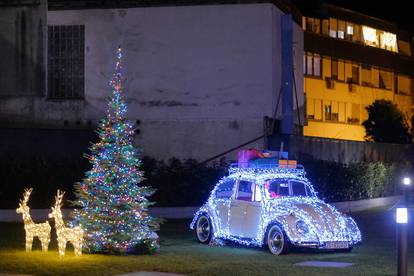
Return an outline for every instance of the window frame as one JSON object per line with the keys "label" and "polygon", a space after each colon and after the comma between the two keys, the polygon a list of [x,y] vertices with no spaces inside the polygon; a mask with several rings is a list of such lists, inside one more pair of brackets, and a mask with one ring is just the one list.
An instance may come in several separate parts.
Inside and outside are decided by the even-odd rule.
{"label": "window frame", "polygon": [[[305,76],[310,77],[321,79],[323,78],[323,70],[322,65],[323,67],[323,63],[322,59],[323,59],[322,55],[315,53],[308,52],[304,52],[304,69],[303,67],[304,72],[303,72]],[[319,59],[319,75],[316,75],[315,72],[315,58]],[[309,71],[310,71],[308,67],[309,63],[309,58],[311,62],[311,64],[310,62],[312,68],[310,74]]]}
{"label": "window frame", "polygon": [[83,100],[85,97],[85,25],[48,25],[47,49],[47,100]]}
{"label": "window frame", "polygon": [[237,186],[236,190],[234,194],[234,200],[237,200],[247,202],[257,202],[253,200],[254,192],[252,189],[251,192],[250,200],[243,199],[239,199],[238,197],[240,184],[241,181],[248,182],[250,183],[250,188],[251,190],[251,185],[256,185],[253,181],[244,179],[238,179],[237,182]]}
{"label": "window frame", "polygon": [[231,178],[233,177],[229,177],[220,184],[219,185],[225,184],[227,182],[233,181],[233,186],[231,190],[230,196],[228,198],[222,197],[218,197],[217,194],[219,186],[217,186],[214,192],[214,197],[215,199],[224,200],[231,200],[234,196],[234,191],[237,180],[238,179]]}

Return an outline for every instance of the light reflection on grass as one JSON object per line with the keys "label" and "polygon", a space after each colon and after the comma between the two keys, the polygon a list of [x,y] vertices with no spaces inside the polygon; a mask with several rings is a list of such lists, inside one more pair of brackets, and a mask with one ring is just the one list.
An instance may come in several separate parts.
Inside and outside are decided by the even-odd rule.
{"label": "light reflection on grass", "polygon": [[[245,247],[234,245],[219,247],[214,247],[198,244],[188,228],[189,221],[169,221],[164,224],[160,233],[161,241],[161,251],[155,255],[116,256],[95,254],[85,254],[79,257],[74,256],[73,248],[69,245],[65,258],[58,257],[54,236],[48,253],[40,252],[40,242],[36,240],[34,246],[34,251],[30,253],[24,252],[24,232],[22,224],[0,223],[0,273],[16,273],[40,275],[112,275],[136,271],[157,271],[204,275],[343,275],[396,275],[395,227],[392,211],[374,211],[354,213],[363,234],[364,244],[350,253],[329,253],[297,251],[285,256],[273,256],[263,249]],[[309,260],[322,261],[335,261],[352,262],[353,266],[345,268],[331,268],[297,267],[295,263]],[[410,254],[410,273],[414,274],[414,245],[411,239]]]}

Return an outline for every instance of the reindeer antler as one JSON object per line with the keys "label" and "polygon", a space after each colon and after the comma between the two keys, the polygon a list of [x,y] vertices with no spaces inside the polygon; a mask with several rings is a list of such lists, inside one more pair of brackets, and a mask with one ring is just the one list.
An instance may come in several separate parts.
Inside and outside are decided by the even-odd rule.
{"label": "reindeer antler", "polygon": [[58,190],[57,193],[57,195],[55,197],[55,208],[61,208],[63,205],[62,200],[63,202],[63,197],[65,193],[66,192],[62,191]]}
{"label": "reindeer antler", "polygon": [[33,188],[25,188],[23,196],[23,199],[20,200],[20,204],[25,205],[27,205],[27,203],[31,194],[31,193],[33,190]]}

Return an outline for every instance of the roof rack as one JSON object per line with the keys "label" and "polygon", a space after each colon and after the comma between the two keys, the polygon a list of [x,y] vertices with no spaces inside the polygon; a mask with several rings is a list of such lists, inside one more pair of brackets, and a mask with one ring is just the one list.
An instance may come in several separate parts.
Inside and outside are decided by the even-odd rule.
{"label": "roof rack", "polygon": [[257,173],[265,171],[284,172],[293,172],[299,174],[303,174],[305,171],[303,165],[299,164],[297,164],[293,167],[286,166],[284,163],[283,165],[277,164],[257,164],[249,162],[250,163],[234,163],[230,164],[229,169],[229,173],[248,171],[253,172],[257,172]]}

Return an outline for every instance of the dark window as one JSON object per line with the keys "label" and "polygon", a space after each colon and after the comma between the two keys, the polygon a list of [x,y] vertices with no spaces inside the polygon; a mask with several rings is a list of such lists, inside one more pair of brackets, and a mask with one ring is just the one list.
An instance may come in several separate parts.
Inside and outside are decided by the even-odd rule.
{"label": "dark window", "polygon": [[332,120],[332,105],[328,104],[330,105],[325,105],[325,120]]}
{"label": "dark window", "polygon": [[338,80],[338,60],[334,59],[332,59],[331,62],[331,78],[337,80]]}
{"label": "dark window", "polygon": [[359,84],[359,70],[358,66],[352,66],[352,83],[357,84]]}
{"label": "dark window", "polygon": [[248,181],[241,180],[239,183],[237,195],[237,198],[235,199],[247,201],[252,201],[252,197],[253,193],[252,188],[252,183]]}
{"label": "dark window", "polygon": [[312,32],[315,33],[320,34],[320,20],[316,18],[309,18],[308,16],[306,25],[306,29],[308,32]]}
{"label": "dark window", "polygon": [[215,194],[216,198],[229,199],[232,195],[234,183],[234,181],[233,179],[229,179],[219,184],[215,192]]}
{"label": "dark window", "polygon": [[64,26],[48,26],[48,97],[54,99],[78,99],[84,97],[84,43],[85,37],[83,25],[68,25]]}

